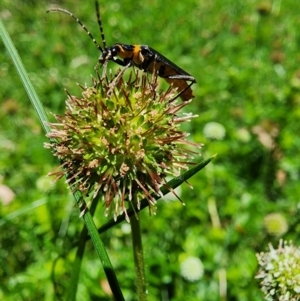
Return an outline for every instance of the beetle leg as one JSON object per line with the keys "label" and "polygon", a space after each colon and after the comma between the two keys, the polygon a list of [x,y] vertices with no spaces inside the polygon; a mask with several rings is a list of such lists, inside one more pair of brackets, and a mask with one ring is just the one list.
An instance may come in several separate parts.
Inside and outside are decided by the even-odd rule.
{"label": "beetle leg", "polygon": [[116,63],[120,65],[125,67],[126,66],[128,65],[128,62],[125,62],[125,61],[115,57],[113,57],[112,60]]}
{"label": "beetle leg", "polygon": [[[182,94],[192,86],[195,82],[195,80],[193,81],[182,90],[178,93],[175,97],[168,101],[170,103],[172,102],[179,97],[181,97]],[[183,101],[185,101],[184,99]]]}
{"label": "beetle leg", "polygon": [[181,79],[186,81],[190,81],[193,83],[191,84],[196,83],[196,81],[194,77],[186,75],[182,75],[178,74],[178,75],[162,76],[161,76],[162,78],[175,79]]}

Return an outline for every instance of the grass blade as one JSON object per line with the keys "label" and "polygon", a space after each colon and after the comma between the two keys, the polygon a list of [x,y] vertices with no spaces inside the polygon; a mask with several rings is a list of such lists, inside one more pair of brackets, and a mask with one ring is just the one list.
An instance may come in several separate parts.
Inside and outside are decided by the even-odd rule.
{"label": "grass blade", "polygon": [[48,119],[47,115],[38,97],[25,69],[23,64],[17,51],[10,37],[3,24],[0,19],[0,35],[9,54],[23,83],[25,89],[31,102],[35,109],[37,113],[43,128],[46,133],[50,132],[49,126],[47,125]]}

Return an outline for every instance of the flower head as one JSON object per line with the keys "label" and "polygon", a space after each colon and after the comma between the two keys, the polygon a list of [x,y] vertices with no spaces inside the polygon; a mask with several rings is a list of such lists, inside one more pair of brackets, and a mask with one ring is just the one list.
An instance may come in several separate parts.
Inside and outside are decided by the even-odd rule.
{"label": "flower head", "polygon": [[205,136],[208,138],[213,139],[220,140],[224,139],[226,132],[225,127],[221,124],[217,122],[208,122],[204,127],[203,131]]}
{"label": "flower head", "polygon": [[265,216],[264,221],[264,225],[268,233],[274,236],[280,236],[287,232],[288,228],[288,224],[286,218],[280,213],[272,213]]}
{"label": "flower head", "polygon": [[204,269],[202,261],[198,258],[196,257],[190,256],[183,261],[180,266],[181,272],[182,277],[191,282],[197,281],[202,278],[202,277],[204,273]]}
{"label": "flower head", "polygon": [[269,252],[257,254],[257,257],[260,269],[256,277],[262,280],[261,283],[261,288],[267,300],[292,301],[300,300],[300,248],[295,247],[292,242],[288,243],[281,240],[277,249],[274,249],[270,243],[269,247],[270,251]]}
{"label": "flower head", "polygon": [[81,98],[69,95],[66,104],[66,113],[62,116],[55,116],[58,122],[50,124],[52,131],[48,135],[52,142],[47,145],[60,160],[63,171],[51,173],[60,178],[66,173],[71,187],[84,193],[102,197],[106,207],[106,214],[113,209],[114,218],[126,211],[126,201],[139,205],[142,199],[147,198],[152,210],[155,206],[155,200],[154,195],[161,195],[160,187],[166,184],[166,176],[178,176],[183,169],[187,169],[195,152],[189,151],[189,145],[200,146],[190,143],[186,140],[187,134],[179,129],[181,123],[196,116],[189,114],[178,116],[178,111],[190,102],[178,102],[176,95],[177,91],[171,87],[167,91],[159,92],[157,88],[157,77],[153,76],[149,79],[145,74],[141,75],[137,72],[126,81],[122,78],[124,73],[120,72],[114,79],[98,78],[92,87],[84,87]]}

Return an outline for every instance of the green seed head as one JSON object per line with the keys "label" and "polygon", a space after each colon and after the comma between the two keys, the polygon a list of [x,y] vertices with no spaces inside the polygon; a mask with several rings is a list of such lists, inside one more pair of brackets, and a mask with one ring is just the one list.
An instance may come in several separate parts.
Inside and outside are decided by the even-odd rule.
{"label": "green seed head", "polygon": [[191,144],[185,140],[187,134],[179,129],[181,123],[195,117],[191,114],[178,116],[178,111],[190,102],[179,102],[176,96],[178,92],[171,87],[166,91],[158,92],[157,78],[153,76],[150,80],[143,72],[142,76],[137,72],[126,81],[123,78],[121,71],[113,80],[105,78],[94,80],[93,86],[84,88],[81,98],[69,95],[66,104],[66,113],[62,116],[55,116],[58,122],[50,124],[52,131],[48,136],[52,142],[48,145],[59,159],[64,170],[54,174],[59,178],[66,173],[73,189],[78,189],[85,194],[102,197],[105,203],[107,215],[112,210],[115,217],[126,212],[127,202],[139,205],[142,199],[147,198],[152,212],[155,207],[155,200],[154,195],[160,194],[160,187],[166,183],[166,176],[178,176],[183,169],[187,169],[193,154],[189,148]]}

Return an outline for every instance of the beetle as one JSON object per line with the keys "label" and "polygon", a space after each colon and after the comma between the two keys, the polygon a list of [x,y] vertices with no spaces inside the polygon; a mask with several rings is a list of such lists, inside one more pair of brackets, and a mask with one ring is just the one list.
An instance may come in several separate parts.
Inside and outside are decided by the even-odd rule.
{"label": "beetle", "polygon": [[165,79],[167,83],[171,84],[179,91],[179,95],[183,101],[188,101],[194,97],[191,87],[196,82],[195,78],[171,61],[154,49],[147,45],[140,45],[136,44],[132,45],[120,43],[115,43],[112,47],[107,47],[102,24],[99,5],[98,1],[95,1],[95,4],[98,23],[102,40],[103,48],[101,47],[93,36],[83,23],[72,13],[67,10],[60,8],[53,8],[46,11],[49,12],[53,12],[57,11],[67,14],[77,21],[89,36],[101,53],[99,61],[102,65],[108,61],[113,61],[118,64],[127,68],[131,66],[135,66],[145,72],[151,73],[155,73],[160,77]]}

